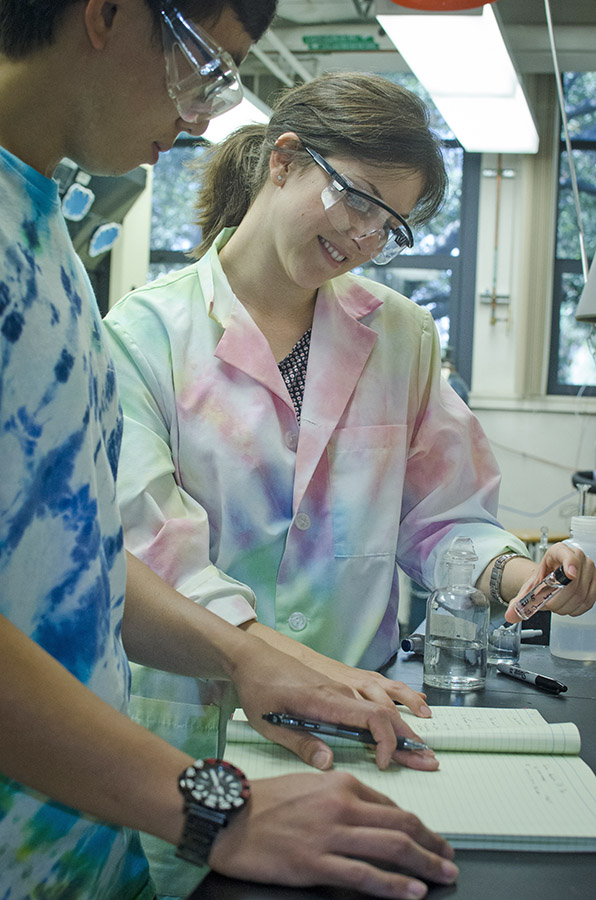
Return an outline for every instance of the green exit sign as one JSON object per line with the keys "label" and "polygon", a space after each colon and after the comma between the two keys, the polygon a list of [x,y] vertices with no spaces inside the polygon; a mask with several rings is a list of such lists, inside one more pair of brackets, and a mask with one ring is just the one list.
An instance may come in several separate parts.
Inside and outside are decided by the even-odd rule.
{"label": "green exit sign", "polygon": [[379,49],[379,45],[372,35],[367,36],[342,34],[325,34],[321,35],[304,35],[302,39],[310,51],[315,52],[350,51],[370,51]]}

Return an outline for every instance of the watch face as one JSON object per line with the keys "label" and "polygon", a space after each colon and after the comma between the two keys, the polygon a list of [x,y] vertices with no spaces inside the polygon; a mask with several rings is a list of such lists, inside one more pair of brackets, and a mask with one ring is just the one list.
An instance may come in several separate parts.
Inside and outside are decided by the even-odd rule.
{"label": "watch face", "polygon": [[214,759],[198,760],[186,769],[179,779],[180,788],[185,796],[206,807],[217,810],[228,811],[242,807],[245,803],[249,795],[249,787],[247,779],[239,769],[225,761]]}

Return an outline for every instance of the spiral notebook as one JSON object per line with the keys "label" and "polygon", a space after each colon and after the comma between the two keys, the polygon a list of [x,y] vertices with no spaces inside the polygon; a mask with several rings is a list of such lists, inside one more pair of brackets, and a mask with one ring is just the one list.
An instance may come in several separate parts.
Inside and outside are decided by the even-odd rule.
{"label": "spiral notebook", "polygon": [[[432,720],[417,719],[406,711],[401,714],[422,739],[436,750],[441,768],[436,772],[420,772],[394,764],[383,773],[376,768],[373,749],[365,745],[333,739],[335,768],[351,773],[372,788],[389,796],[402,808],[414,812],[429,827],[445,836],[456,848],[575,852],[596,852],[596,774],[579,758],[580,736],[574,723],[550,724],[534,709],[493,709],[450,707],[434,707]],[[250,780],[313,770],[281,746],[267,741],[247,724],[243,714],[236,714],[229,728],[225,758],[244,770]]]}

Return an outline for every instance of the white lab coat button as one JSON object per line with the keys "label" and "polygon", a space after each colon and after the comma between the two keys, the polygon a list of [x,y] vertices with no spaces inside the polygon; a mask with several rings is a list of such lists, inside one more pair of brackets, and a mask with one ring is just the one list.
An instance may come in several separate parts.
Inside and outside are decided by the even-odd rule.
{"label": "white lab coat button", "polygon": [[296,611],[289,616],[288,622],[291,630],[298,632],[304,630],[307,624],[307,618],[302,612]]}
{"label": "white lab coat button", "polygon": [[287,447],[292,450],[296,450],[298,442],[298,436],[295,432],[291,431],[287,431],[285,437]]}
{"label": "white lab coat button", "polygon": [[311,522],[310,517],[305,513],[300,512],[296,516],[295,520],[295,524],[298,529],[302,531],[306,531],[310,528]]}

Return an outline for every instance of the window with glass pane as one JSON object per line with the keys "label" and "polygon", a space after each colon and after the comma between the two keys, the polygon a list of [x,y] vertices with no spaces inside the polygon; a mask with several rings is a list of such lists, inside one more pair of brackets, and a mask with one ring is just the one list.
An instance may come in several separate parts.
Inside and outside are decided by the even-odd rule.
{"label": "window with glass pane", "polygon": [[189,167],[189,163],[201,156],[206,150],[204,145],[198,145],[195,139],[181,138],[168,153],[162,154],[154,168],[151,223],[149,281],[153,280],[160,275],[188,265],[190,261],[186,254],[200,242],[200,228],[194,224],[195,215],[194,206],[199,186],[198,175]]}
{"label": "window with glass pane", "polygon": [[[440,336],[442,348],[466,383],[470,385],[471,377],[475,266],[477,235],[475,227],[477,219],[479,160],[465,154],[423,87],[411,73],[400,73],[387,77],[421,97],[429,109],[431,126],[443,142],[443,154],[449,178],[449,190],[443,207],[430,223],[414,231],[414,246],[398,256],[387,266],[367,265],[356,270],[375,280],[388,285],[428,309],[433,316]],[[462,234],[462,209],[466,207],[467,232]]]}
{"label": "window with glass pane", "polygon": [[356,272],[388,286],[429,310],[437,326],[443,351],[449,346],[451,280],[452,270],[428,268],[402,268],[395,266],[378,267],[372,264],[357,269]]}
{"label": "window with glass pane", "polygon": [[446,123],[439,113],[425,89],[411,73],[401,73],[394,76],[384,76],[420,97],[429,109],[431,127],[444,143],[443,154],[449,180],[449,189],[445,204],[431,222],[415,231],[415,240],[414,247],[405,251],[401,258],[406,255],[415,256],[442,253],[459,256],[459,240],[462,178],[463,151]]}
{"label": "window with glass pane", "polygon": [[[591,324],[576,322],[574,315],[583,286],[578,219],[574,202],[568,153],[562,136],[559,165],[559,189],[551,348],[548,393],[563,394],[596,394],[596,366],[590,346]],[[564,96],[579,194],[586,251],[590,261],[596,252],[596,72],[581,73],[565,73],[563,77]]]}

